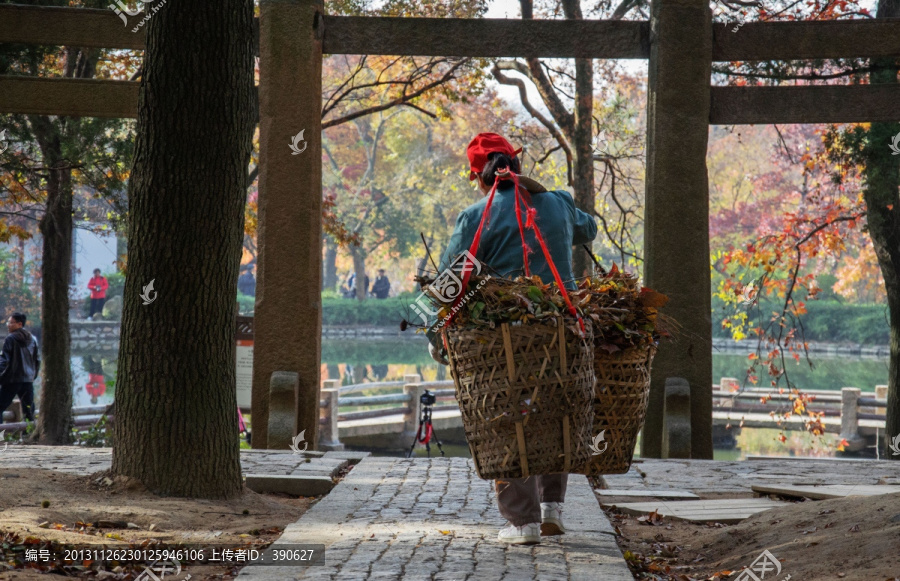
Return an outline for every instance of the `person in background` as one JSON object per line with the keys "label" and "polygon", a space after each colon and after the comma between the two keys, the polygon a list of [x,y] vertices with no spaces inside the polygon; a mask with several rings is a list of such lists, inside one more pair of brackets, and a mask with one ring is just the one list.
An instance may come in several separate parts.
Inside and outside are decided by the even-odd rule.
{"label": "person in background", "polygon": [[238,280],[238,290],[243,294],[249,296],[255,296],[256,281],[252,273],[252,269],[249,267],[244,267],[243,271]]}
{"label": "person in background", "polygon": [[93,276],[88,283],[88,287],[91,292],[91,306],[89,318],[93,318],[95,313],[102,313],[102,309],[105,302],[106,294],[109,285],[107,279],[101,275],[101,270],[98,268],[93,271]]}
{"label": "person in background", "polygon": [[[356,284],[357,280],[355,272],[353,273],[348,280],[349,288],[349,292],[346,298],[356,298],[357,288]],[[369,287],[369,278],[367,274],[365,274],[364,283],[364,290],[368,291]]]}
{"label": "person in background", "polygon": [[371,292],[376,298],[383,299],[388,298],[391,286],[388,278],[385,274],[384,269],[378,269],[376,278],[371,288]]}
{"label": "person in background", "polygon": [[346,279],[345,283],[341,285],[340,291],[343,298],[353,298],[353,292],[352,290],[354,286],[355,274],[351,272]]}
{"label": "person in background", "polygon": [[102,365],[91,357],[86,357],[88,369],[89,379],[85,386],[85,390],[91,397],[91,404],[97,404],[99,397],[105,394],[107,387],[103,373]]}
{"label": "person in background", "polygon": [[[528,215],[518,215],[515,203],[516,189],[509,172],[521,174],[520,149],[516,150],[504,137],[493,133],[480,133],[470,143],[467,150],[470,167],[470,181],[476,181],[484,198],[459,213],[454,230],[440,263],[439,273],[448,267],[456,256],[469,249],[486,209],[489,194],[493,186],[497,186],[489,217],[490,228],[486,229],[474,258],[489,265],[504,277],[514,278],[524,271],[523,247],[520,241],[519,220],[524,223]],[[510,544],[537,544],[542,536],[552,536],[566,533],[561,517],[569,477],[565,472],[522,478],[495,479],[499,511],[510,523],[498,533],[498,541]],[[572,195],[564,190],[549,191],[535,183],[535,195],[523,195],[535,209],[552,259],[565,285],[575,288],[572,266],[572,247],[591,242],[596,236],[598,228],[594,218],[576,207]],[[535,252],[530,260],[531,271],[545,281],[555,280],[549,264],[541,252]],[[431,328],[426,334],[430,340],[429,350],[434,360],[447,365],[440,334]],[[525,239],[530,248],[538,248],[534,233],[528,232]],[[518,176],[523,190],[529,190],[525,176]]]}
{"label": "person in background", "polygon": [[23,414],[28,421],[34,421],[33,381],[39,373],[41,361],[38,343],[34,336],[24,328],[27,319],[25,314],[16,312],[9,317],[7,324],[9,334],[6,338],[0,351],[0,416],[9,406],[17,395],[21,403]]}

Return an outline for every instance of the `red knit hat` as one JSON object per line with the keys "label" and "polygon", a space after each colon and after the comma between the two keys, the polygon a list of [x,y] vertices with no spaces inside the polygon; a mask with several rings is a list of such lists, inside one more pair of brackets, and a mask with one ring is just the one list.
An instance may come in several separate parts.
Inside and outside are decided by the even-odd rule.
{"label": "red knit hat", "polygon": [[474,180],[477,174],[482,172],[488,160],[488,154],[497,152],[506,154],[511,158],[521,153],[522,148],[514,150],[512,145],[503,137],[494,133],[480,133],[471,141],[467,148],[467,154],[470,164],[470,181]]}

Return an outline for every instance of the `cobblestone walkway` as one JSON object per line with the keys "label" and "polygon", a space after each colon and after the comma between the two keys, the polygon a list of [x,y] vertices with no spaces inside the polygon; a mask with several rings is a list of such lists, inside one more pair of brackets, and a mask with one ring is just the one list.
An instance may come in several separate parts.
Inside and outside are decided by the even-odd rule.
{"label": "cobblestone walkway", "polygon": [[288,526],[273,547],[301,544],[326,544],[325,566],[304,567],[248,566],[238,576],[243,581],[280,581],[302,579],[353,581],[374,580],[432,581],[597,581],[629,581],[633,579],[616,543],[614,533],[584,476],[570,474],[564,513],[567,535],[545,538],[536,546],[505,546],[496,540],[498,529],[507,524],[498,511],[492,482],[479,479],[469,458],[402,459],[369,457],[361,461],[327,496],[306,512],[298,522]]}
{"label": "cobblestone walkway", "polygon": [[[616,542],[614,532],[584,476],[570,474],[563,516],[567,534],[545,538],[536,546],[506,546],[496,541],[497,532],[507,523],[499,514],[492,482],[479,479],[469,458],[375,458],[364,452],[308,452],[300,456],[287,451],[241,450],[243,474],[328,474],[349,463],[358,462],[336,487],[308,510],[298,522],[288,526],[272,549],[279,545],[326,544],[325,566],[286,568],[268,565],[246,566],[238,577],[243,581],[288,581],[294,579],[349,581],[377,580],[426,581],[627,581],[633,580]],[[13,446],[0,454],[0,477],[6,469],[26,467],[48,469],[86,475],[110,468],[111,448]]]}
{"label": "cobblestone walkway", "polygon": [[[8,468],[30,468],[49,469],[78,474],[88,474],[109,469],[112,458],[112,448],[98,448],[62,447],[27,445],[17,445],[0,452],[0,470]],[[290,451],[254,450],[241,450],[241,465],[243,474],[287,475],[332,475],[348,464],[356,462],[369,455],[367,452],[321,452],[311,451],[296,455]]]}
{"label": "cobblestone walkway", "polygon": [[702,496],[711,493],[752,493],[751,486],[759,483],[800,484],[804,485],[819,484],[900,484],[900,462],[849,459],[843,460],[826,458],[818,459],[783,459],[767,458],[757,460],[735,461],[656,459],[635,460],[628,473],[618,475],[606,475],[602,477],[606,488],[638,490],[645,489],[678,489],[690,491]]}

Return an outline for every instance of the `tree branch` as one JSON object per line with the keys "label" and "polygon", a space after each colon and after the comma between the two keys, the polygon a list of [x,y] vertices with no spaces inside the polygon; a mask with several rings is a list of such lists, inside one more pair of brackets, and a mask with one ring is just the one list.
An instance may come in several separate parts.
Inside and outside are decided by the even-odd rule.
{"label": "tree branch", "polygon": [[519,95],[523,106],[529,113],[534,118],[544,126],[558,143],[565,153],[567,161],[569,183],[573,182],[572,169],[573,154],[568,139],[564,136],[556,125],[533,106],[528,99],[527,92],[524,82],[520,79],[511,78],[503,74],[497,62],[492,69],[492,74],[497,81],[501,84],[518,87]]}

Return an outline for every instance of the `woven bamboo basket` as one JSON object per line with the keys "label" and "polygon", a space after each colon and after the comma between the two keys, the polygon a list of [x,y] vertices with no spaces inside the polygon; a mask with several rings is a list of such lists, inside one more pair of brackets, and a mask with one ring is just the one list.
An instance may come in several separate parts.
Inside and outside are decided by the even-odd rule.
{"label": "woven bamboo basket", "polygon": [[560,319],[555,324],[539,322],[514,326],[503,323],[496,328],[450,328],[446,330],[451,373],[454,380],[466,436],[478,475],[482,479],[515,478],[563,472],[583,473],[590,458],[589,447],[593,422],[594,370],[593,338],[590,325],[586,322],[586,338],[581,338],[568,327],[575,324],[574,319]]}
{"label": "woven bamboo basket", "polygon": [[[651,345],[633,348],[610,354],[597,347],[594,357],[594,369],[597,380],[594,401],[594,435],[605,431],[603,440],[606,444],[606,450],[599,454],[592,453],[587,473],[591,475],[626,473],[630,468],[638,435],[644,423],[649,396],[651,364],[657,348]],[[605,445],[601,443],[596,447],[602,451]]]}

